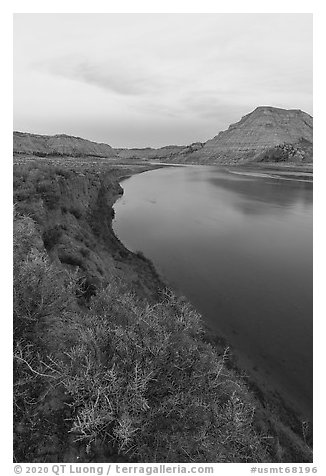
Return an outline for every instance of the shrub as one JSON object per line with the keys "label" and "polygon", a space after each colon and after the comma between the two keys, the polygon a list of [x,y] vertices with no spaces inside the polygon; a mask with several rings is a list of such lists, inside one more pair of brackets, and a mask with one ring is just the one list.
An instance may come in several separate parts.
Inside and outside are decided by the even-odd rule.
{"label": "shrub", "polygon": [[90,452],[95,442],[104,441],[115,451],[135,461],[148,462],[230,462],[263,461],[264,450],[259,436],[255,434],[252,425],[254,410],[246,389],[224,366],[224,357],[218,357],[211,346],[200,341],[201,329],[199,316],[188,304],[168,293],[163,302],[151,307],[137,302],[131,293],[122,293],[117,284],[113,284],[93,298],[89,313],[78,325],[78,342],[69,352],[69,362],[60,365],[60,379],[72,400],[73,417],[71,430],[77,440],[84,441]]}
{"label": "shrub", "polygon": [[71,302],[71,279],[67,272],[59,269],[55,264],[51,264],[45,252],[38,246],[41,241],[36,229],[35,224],[32,219],[16,215],[14,222],[14,278],[13,282],[14,286],[14,326],[16,331],[24,329],[28,323],[35,323],[46,317],[59,314],[68,308]]}
{"label": "shrub", "polygon": [[30,251],[40,243],[40,240],[36,229],[35,222],[29,217],[19,215],[15,210],[14,214],[13,235],[14,263],[18,263],[27,256]]}
{"label": "shrub", "polygon": [[37,322],[46,317],[63,312],[68,307],[71,297],[64,278],[68,276],[54,265],[49,263],[47,256],[43,253],[36,250],[30,252],[25,260],[15,267],[14,272],[14,322],[17,330],[25,327],[23,323]]}
{"label": "shrub", "polygon": [[42,198],[49,209],[52,210],[59,208],[60,201],[61,197],[59,190],[57,190],[56,185],[53,181],[52,177],[44,179],[38,180],[36,184],[36,192],[41,195]]}

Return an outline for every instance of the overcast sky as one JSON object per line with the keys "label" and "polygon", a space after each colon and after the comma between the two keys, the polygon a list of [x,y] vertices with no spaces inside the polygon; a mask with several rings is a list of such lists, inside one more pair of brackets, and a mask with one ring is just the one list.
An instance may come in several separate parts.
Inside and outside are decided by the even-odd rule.
{"label": "overcast sky", "polygon": [[171,144],[183,144],[210,139],[259,105],[301,109],[312,115],[312,14],[16,14],[14,18],[14,129],[41,134],[65,133],[108,143],[115,147],[156,147]]}

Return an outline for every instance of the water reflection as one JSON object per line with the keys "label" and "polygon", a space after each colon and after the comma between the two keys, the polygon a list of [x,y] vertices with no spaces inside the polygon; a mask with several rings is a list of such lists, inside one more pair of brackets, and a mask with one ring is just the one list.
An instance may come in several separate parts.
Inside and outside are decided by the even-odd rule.
{"label": "water reflection", "polygon": [[[244,178],[231,179],[226,175],[219,174],[219,176],[211,177],[207,179],[211,184],[219,188],[223,188],[239,195],[239,200],[237,203],[245,213],[265,213],[271,211],[277,210],[277,208],[271,209],[271,204],[276,205],[282,209],[300,205],[304,206],[308,205],[309,210],[312,205],[312,184],[308,182],[294,181],[287,181],[270,178]],[[261,207],[256,207],[257,204],[261,204]],[[245,207],[241,207],[245,201]],[[248,203],[253,205],[247,207]]]}

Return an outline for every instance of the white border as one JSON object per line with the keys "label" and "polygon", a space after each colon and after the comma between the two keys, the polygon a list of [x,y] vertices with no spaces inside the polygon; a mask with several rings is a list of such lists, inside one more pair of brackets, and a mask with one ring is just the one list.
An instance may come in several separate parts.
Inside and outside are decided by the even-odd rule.
{"label": "white border", "polygon": [[[325,115],[325,106],[323,90],[326,86],[324,71],[325,51],[325,40],[324,33],[326,24],[322,2],[286,1],[276,1],[272,3],[253,1],[239,2],[231,1],[220,3],[214,1],[188,2],[172,0],[160,1],[134,1],[112,2],[95,0],[91,2],[81,1],[77,2],[58,0],[54,2],[35,1],[16,1],[2,8],[0,32],[3,51],[1,57],[2,108],[1,121],[1,162],[2,166],[1,181],[2,226],[2,251],[4,259],[1,276],[1,285],[3,304],[1,355],[3,382],[1,395],[3,448],[5,467],[2,474],[13,474],[12,463],[12,395],[11,391],[12,373],[11,357],[12,353],[12,328],[11,324],[12,306],[12,215],[11,211],[12,195],[12,99],[13,95],[12,80],[12,13],[19,13],[314,13],[314,166],[315,170],[314,191],[314,317],[315,321],[314,344],[315,376],[314,434],[315,438],[314,465],[318,467],[318,474],[323,474],[324,458],[325,400],[324,356],[323,352],[325,323],[326,316],[324,300],[325,288],[325,250],[326,237],[323,232],[326,214],[325,207],[326,203],[324,193],[326,177],[325,170],[326,159],[323,138],[326,132],[323,119]],[[250,465],[227,465],[221,464],[216,467],[216,474],[249,474]]]}

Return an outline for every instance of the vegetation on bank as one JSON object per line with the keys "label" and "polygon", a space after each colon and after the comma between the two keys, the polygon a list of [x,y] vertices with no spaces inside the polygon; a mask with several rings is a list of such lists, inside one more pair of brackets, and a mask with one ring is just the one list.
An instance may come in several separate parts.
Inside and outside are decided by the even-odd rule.
{"label": "vegetation on bank", "polygon": [[105,456],[122,455],[127,460],[144,462],[167,461],[214,461],[219,462],[267,461],[262,438],[255,432],[252,424],[254,408],[247,390],[224,365],[224,358],[216,354],[211,346],[202,342],[200,317],[188,304],[168,291],[155,306],[140,300],[117,279],[90,299],[87,306],[78,304],[79,285],[76,276],[51,264],[45,252],[37,249],[35,223],[29,218],[19,215],[15,220],[14,310],[15,348],[15,387],[16,457],[18,461],[43,461],[49,459],[48,448],[53,446],[53,439],[67,441],[61,446],[63,452],[71,435],[74,441],[79,441],[79,450],[85,458],[94,456],[99,449]]}
{"label": "vegetation on bank", "polygon": [[[67,189],[75,183],[74,172],[67,167],[31,163],[18,165],[15,172],[14,265],[14,459],[20,462],[116,461],[133,462],[266,462],[283,459],[278,439],[266,425],[257,425],[256,412],[258,402],[238,374],[227,365],[227,351],[220,352],[206,339],[201,318],[185,299],[176,296],[168,289],[158,291],[150,300],[142,287],[136,288],[112,263],[130,262],[129,254],[122,255],[120,245],[109,236],[106,251],[111,257],[109,272],[89,292],[88,273],[99,249],[92,239],[100,243],[107,228],[102,228],[104,220],[100,212],[105,209],[104,182],[97,182],[90,171],[88,176],[101,198],[93,197],[94,190],[86,187],[76,202],[61,200]],[[75,254],[77,241],[66,237],[71,228],[81,233],[84,228],[83,243],[88,240],[78,262],[60,260],[58,250],[62,244],[72,247]],[[117,173],[113,169],[107,188],[115,187]],[[139,271],[147,263],[141,255],[139,259]],[[307,446],[305,456],[298,456],[307,461],[311,452]],[[79,204],[79,214],[77,218],[71,209]],[[108,213],[108,226],[113,215]]]}
{"label": "vegetation on bank", "polygon": [[268,149],[259,154],[255,161],[262,162],[278,164],[278,163],[293,164],[298,164],[303,165],[308,164],[312,162],[313,147],[313,143],[303,138],[296,144],[286,143],[275,146]]}

